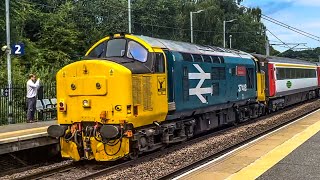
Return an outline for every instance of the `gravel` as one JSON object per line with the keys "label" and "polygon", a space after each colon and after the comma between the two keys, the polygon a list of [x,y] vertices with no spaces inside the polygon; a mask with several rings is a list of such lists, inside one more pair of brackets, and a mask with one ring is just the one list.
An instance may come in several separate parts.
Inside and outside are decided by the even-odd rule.
{"label": "gravel", "polygon": [[11,175],[7,175],[2,177],[0,177],[1,180],[8,180],[19,178],[32,174],[36,173],[50,169],[61,166],[72,163],[72,160],[65,160],[67,161],[63,161],[58,163],[51,164],[47,166],[43,166],[31,169],[28,170],[23,172],[17,173]]}
{"label": "gravel", "polygon": [[195,162],[218,153],[230,147],[238,144],[272,128],[294,119],[301,115],[316,109],[320,108],[320,99],[291,109],[271,116],[261,120],[247,124],[207,139],[191,144],[189,144],[179,149],[142,162],[131,167],[120,169],[97,179],[103,180],[108,179],[157,179],[174,172],[184,167],[187,167]]}
{"label": "gravel", "polygon": [[[257,121],[253,121],[249,124],[245,124],[227,131],[223,131],[205,139],[200,140],[196,142],[184,143],[183,146],[169,152],[166,151],[155,153],[154,157],[142,159],[129,167],[125,166],[121,169],[119,169],[101,177],[97,178],[102,180],[109,179],[157,179],[174,172],[184,167],[190,166],[195,162],[206,158],[216,154],[228,148],[238,144],[268,130],[298,117],[313,110],[320,108],[320,99],[312,102],[295,107],[283,112],[274,113],[273,115],[264,117]],[[57,180],[62,179],[66,180],[79,178],[96,171],[92,168],[92,164],[89,163],[64,172],[57,173],[53,176],[44,179],[52,179]],[[1,179],[13,179],[42,171],[73,162],[70,160],[59,163],[57,163],[33,169],[23,172],[1,177]]]}

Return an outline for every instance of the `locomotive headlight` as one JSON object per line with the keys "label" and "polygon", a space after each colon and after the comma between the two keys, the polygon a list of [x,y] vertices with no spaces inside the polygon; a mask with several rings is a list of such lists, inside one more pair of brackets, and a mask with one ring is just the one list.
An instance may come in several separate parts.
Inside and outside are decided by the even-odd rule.
{"label": "locomotive headlight", "polygon": [[87,108],[90,107],[90,100],[86,99],[88,100],[83,100],[83,107]]}

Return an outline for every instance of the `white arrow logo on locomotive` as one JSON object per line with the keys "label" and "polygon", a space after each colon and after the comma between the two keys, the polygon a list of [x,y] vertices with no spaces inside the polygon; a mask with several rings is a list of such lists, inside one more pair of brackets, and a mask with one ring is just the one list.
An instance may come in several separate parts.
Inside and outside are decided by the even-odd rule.
{"label": "white arrow logo on locomotive", "polygon": [[201,67],[197,64],[193,64],[195,67],[200,73],[188,73],[189,80],[190,79],[198,79],[200,80],[197,85],[196,88],[193,88],[189,89],[189,95],[195,95],[199,98],[202,103],[207,103],[207,101],[204,97],[203,94],[212,94],[212,89],[211,87],[207,88],[201,88],[202,85],[206,79],[211,79],[210,73],[205,73]]}

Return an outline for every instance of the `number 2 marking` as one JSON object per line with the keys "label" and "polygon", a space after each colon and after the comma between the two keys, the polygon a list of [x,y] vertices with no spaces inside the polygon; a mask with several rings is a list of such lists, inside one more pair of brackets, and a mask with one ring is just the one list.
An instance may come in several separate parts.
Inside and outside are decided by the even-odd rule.
{"label": "number 2 marking", "polygon": [[21,50],[20,52],[21,48],[21,46],[19,45],[15,45],[16,49],[17,48],[15,52],[15,54],[21,54]]}

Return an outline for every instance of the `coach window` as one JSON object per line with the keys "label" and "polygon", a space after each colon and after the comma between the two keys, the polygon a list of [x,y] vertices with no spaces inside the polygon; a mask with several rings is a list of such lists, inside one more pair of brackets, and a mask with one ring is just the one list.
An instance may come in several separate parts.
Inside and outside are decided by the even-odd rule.
{"label": "coach window", "polygon": [[126,40],[124,39],[111,39],[113,40],[109,40],[107,44],[107,48],[106,57],[121,57],[125,55],[126,44]]}
{"label": "coach window", "polygon": [[195,62],[203,62],[201,55],[196,54],[192,54],[194,61]]}
{"label": "coach window", "polygon": [[141,62],[146,62],[147,60],[148,51],[142,46],[136,42],[134,41],[130,41],[128,44],[127,57],[132,58]]}
{"label": "coach window", "polygon": [[164,57],[162,53],[156,53],[155,68],[155,72],[158,73],[164,73],[165,71],[165,64]]}
{"label": "coach window", "polygon": [[283,80],[285,77],[285,72],[283,68],[277,68],[276,70],[276,74],[277,80]]}
{"label": "coach window", "polygon": [[312,78],[316,77],[315,74],[315,70],[311,69],[309,70],[310,72],[310,78]]}
{"label": "coach window", "polygon": [[302,69],[298,69],[296,70],[297,78],[302,78],[303,77],[303,73]]}
{"label": "coach window", "polygon": [[307,73],[305,69],[302,69],[303,74],[302,72],[302,78],[306,78],[307,77]]}
{"label": "coach window", "polygon": [[288,69],[288,79],[293,79],[293,69],[289,68],[291,69]]}

